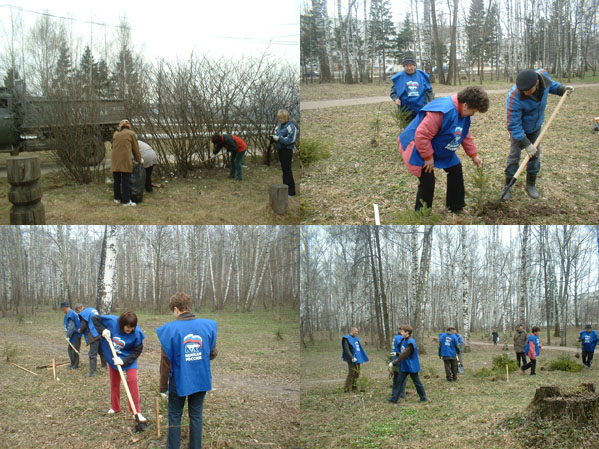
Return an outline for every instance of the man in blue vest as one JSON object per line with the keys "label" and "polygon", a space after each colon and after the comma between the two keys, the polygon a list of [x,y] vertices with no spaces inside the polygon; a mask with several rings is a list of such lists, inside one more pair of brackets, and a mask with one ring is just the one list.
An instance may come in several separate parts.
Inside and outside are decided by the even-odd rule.
{"label": "man in blue vest", "polygon": [[180,426],[184,405],[187,397],[190,423],[189,440],[189,449],[201,449],[203,404],[206,392],[212,390],[212,381],[210,361],[217,356],[216,342],[217,334],[217,322],[206,319],[198,319],[190,312],[191,300],[186,293],[178,292],[170,298],[169,307],[176,319],[162,326],[156,330],[162,349],[160,367],[160,380],[159,389],[164,398],[168,389],[168,417],[169,429],[166,449],[179,449],[181,435]]}
{"label": "man in blue vest", "polygon": [[455,327],[448,327],[446,332],[439,334],[439,357],[443,359],[446,376],[446,381],[457,381],[458,368],[457,359],[459,341],[457,336]]}
{"label": "man in blue vest", "polygon": [[[505,171],[505,181],[508,185],[519,167],[521,153],[524,149],[530,158],[526,168],[527,173],[525,190],[531,198],[537,199],[539,194],[536,188],[536,177],[541,168],[540,147],[535,147],[534,143],[539,136],[544,119],[544,114],[549,93],[561,96],[573,92],[573,86],[565,86],[552,80],[546,70],[542,69],[535,71],[531,69],[522,70],[517,76],[516,83],[509,92],[506,100],[507,120],[507,127],[510,134],[510,150]],[[509,191],[504,198],[506,201],[509,197]]]}
{"label": "man in blue vest", "polygon": [[100,314],[95,308],[89,307],[84,308],[84,305],[77,305],[75,311],[78,313],[81,324],[78,332],[84,336],[86,342],[89,346],[89,371],[85,376],[92,377],[96,375],[97,359],[98,354],[100,354],[101,362],[101,367],[106,367],[106,361],[102,352],[100,345],[102,337],[93,324],[92,317]]}
{"label": "man in blue vest", "polygon": [[69,302],[61,302],[60,307],[64,314],[64,323],[66,335],[66,341],[69,343],[67,348],[70,361],[69,370],[78,369],[79,361],[79,354],[72,349],[71,344],[78,351],[80,350],[81,340],[81,335],[77,331],[80,326],[80,321],[78,315],[70,307]]}
{"label": "man in blue vest", "polygon": [[587,324],[584,330],[581,331],[579,336],[578,341],[582,342],[582,361],[583,365],[591,369],[594,352],[598,339],[597,332],[593,330],[591,325]]}
{"label": "man in blue vest", "polygon": [[405,116],[407,123],[411,122],[422,108],[426,104],[434,99],[434,93],[430,83],[430,76],[425,72],[416,68],[416,63],[413,57],[405,57],[402,63],[404,70],[396,74],[391,78],[392,84],[390,95],[391,98],[397,106],[400,113]]}
{"label": "man in blue vest", "polygon": [[349,333],[342,338],[342,359],[348,363],[348,373],[345,384],[344,391],[345,392],[357,391],[357,387],[356,383],[360,374],[361,364],[367,362],[368,358],[361,344],[358,334],[359,332],[357,327],[351,327]]}

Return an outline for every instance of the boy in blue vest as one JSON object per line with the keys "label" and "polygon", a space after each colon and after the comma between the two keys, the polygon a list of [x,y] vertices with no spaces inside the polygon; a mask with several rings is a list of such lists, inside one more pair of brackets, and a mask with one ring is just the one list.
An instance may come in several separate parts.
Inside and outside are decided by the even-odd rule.
{"label": "boy in blue vest", "polygon": [[344,392],[351,392],[357,390],[356,382],[359,377],[362,363],[366,363],[368,361],[368,357],[362,347],[358,334],[359,332],[357,327],[351,327],[349,333],[342,338],[342,359],[348,363],[348,373],[344,388]]}
{"label": "boy in blue vest", "polygon": [[594,352],[598,339],[597,332],[593,330],[591,325],[587,324],[584,330],[581,331],[578,339],[582,344],[582,361],[583,365],[591,369]]}
{"label": "boy in blue vest", "polygon": [[427,402],[427,397],[424,387],[419,378],[419,374],[421,367],[419,362],[418,351],[416,342],[412,337],[413,328],[407,324],[401,327],[400,332],[403,338],[400,347],[400,356],[397,358],[400,365],[400,371],[399,380],[400,388],[399,397],[405,397],[405,388],[408,375],[411,377],[417,392],[420,398],[420,402]]}
{"label": "boy in blue vest", "polygon": [[137,315],[131,311],[125,311],[118,317],[110,315],[92,315],[92,323],[102,337],[101,344],[103,352],[107,354],[113,354],[106,339],[110,339],[115,349],[117,357],[108,357],[111,398],[111,407],[107,414],[113,414],[121,412],[120,393],[121,378],[117,366],[121,368],[126,374],[126,381],[134,403],[136,410],[132,410],[129,403],[129,408],[134,417],[138,415],[140,422],[147,422],[141,413],[137,371],[137,360],[143,351],[143,342],[145,335],[137,325]]}
{"label": "boy in blue vest", "polygon": [[438,350],[439,358],[443,358],[446,377],[446,381],[457,381],[458,367],[457,359],[459,348],[459,340],[457,336],[455,327],[448,327],[446,332],[439,334],[439,346]]}
{"label": "boy in blue vest", "polygon": [[[545,110],[549,93],[560,96],[573,92],[573,86],[565,86],[551,79],[546,70],[542,69],[535,71],[531,69],[522,70],[517,76],[516,83],[509,92],[506,101],[507,128],[510,134],[510,150],[505,171],[505,181],[508,185],[518,169],[522,150],[525,150],[530,157],[526,169],[527,173],[525,190],[531,198],[536,200],[539,196],[536,186],[536,177],[541,168],[540,147],[535,147],[534,143],[539,136],[544,119]],[[509,192],[503,199],[509,199]]]}
{"label": "boy in blue vest", "polygon": [[407,118],[407,123],[410,123],[416,116],[423,106],[434,99],[434,93],[430,83],[430,76],[425,72],[416,68],[416,61],[411,57],[405,57],[402,63],[404,70],[392,76],[392,85],[390,93],[391,98],[397,106],[400,113],[409,114]]}
{"label": "boy in blue vest", "polygon": [[203,420],[202,422],[203,405],[206,392],[212,390],[212,381],[210,361],[217,356],[216,342],[217,336],[217,322],[206,319],[198,319],[190,312],[191,300],[186,293],[178,292],[170,298],[169,307],[176,319],[156,329],[157,334],[162,347],[160,367],[160,380],[159,389],[164,398],[168,389],[168,419],[169,427],[167,443],[167,449],[176,449],[180,448],[181,432],[180,427],[184,404],[187,397],[190,423],[189,430],[189,449],[201,449]]}
{"label": "boy in blue vest", "polygon": [[[391,353],[392,359],[388,366],[392,369],[393,375],[393,381],[392,392],[391,397],[387,400],[390,402],[397,403],[399,396],[399,387],[400,389],[399,380],[399,370],[400,366],[398,361],[401,353],[400,349],[403,338],[401,334],[401,326],[398,330],[398,334],[394,336],[392,346],[392,351]],[[403,397],[405,398],[405,394]]]}
{"label": "boy in blue vest", "polygon": [[[60,307],[64,314],[64,322],[67,342],[72,344],[74,348],[78,351],[80,350],[81,340],[81,335],[77,331],[81,324],[78,315],[70,307],[68,302],[61,302]],[[69,369],[71,370],[78,369],[79,361],[79,354],[73,350],[73,348],[68,344],[67,348],[70,361]]]}
{"label": "boy in blue vest", "polygon": [[460,214],[465,205],[465,193],[461,161],[456,154],[460,144],[477,167],[483,166],[469,129],[472,116],[477,112],[485,113],[490,105],[487,93],[479,86],[469,86],[453,96],[435,99],[422,108],[416,117],[401,134],[398,139],[399,149],[405,164],[409,171],[420,179],[416,199],[415,211],[420,210],[423,206],[432,207],[435,185],[434,167],[447,171],[447,183],[446,206],[449,211]]}
{"label": "boy in blue vest", "polygon": [[100,343],[102,338],[100,334],[95,327],[92,321],[92,316],[98,316],[99,314],[95,308],[89,307],[84,308],[84,305],[77,305],[75,311],[78,313],[81,325],[77,332],[83,335],[87,344],[89,345],[89,350],[88,354],[89,360],[89,371],[85,376],[92,377],[96,375],[97,359],[98,354],[100,355],[102,367],[106,367],[106,361],[103,354]]}
{"label": "boy in blue vest", "polygon": [[531,375],[536,375],[536,360],[540,353],[541,348],[542,350],[542,345],[538,336],[540,329],[537,325],[532,328],[531,334],[528,336],[525,348],[527,354],[529,358],[529,362],[521,367],[523,372],[530,368],[531,368]]}

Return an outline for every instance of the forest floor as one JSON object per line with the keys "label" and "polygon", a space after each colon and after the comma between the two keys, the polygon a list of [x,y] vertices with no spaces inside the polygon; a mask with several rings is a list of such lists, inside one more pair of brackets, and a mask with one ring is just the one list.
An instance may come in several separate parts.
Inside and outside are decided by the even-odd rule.
{"label": "forest floor", "polygon": [[[576,373],[547,370],[548,361],[566,353],[572,355],[574,348],[544,349],[537,363],[537,375],[533,376],[517,371],[510,374],[508,383],[506,376],[478,377],[474,375],[483,367],[492,368],[493,357],[503,354],[501,345],[472,343],[472,352],[464,355],[465,375],[459,375],[457,382],[446,382],[443,363],[438,357],[434,339],[426,338],[428,353],[420,357],[422,369],[420,376],[425,388],[429,402],[421,404],[410,378],[407,382],[407,398],[394,405],[386,401],[391,392],[392,381],[387,366],[387,351],[378,351],[368,344],[365,348],[370,360],[362,366],[361,381],[364,391],[359,393],[342,393],[348,365],[341,360],[339,342],[318,341],[315,345],[301,351],[301,443],[310,448],[336,448],[483,449],[497,449],[523,447],[534,448],[557,447],[561,449],[594,447],[599,438],[599,431],[586,433],[579,427],[562,423],[532,421],[528,407],[538,386],[557,385],[563,388],[573,388],[583,383],[597,382],[597,368]],[[516,359],[510,344],[509,358]]]}
{"label": "forest floor", "polygon": [[[476,186],[474,166],[462,150],[458,152],[463,165],[467,207],[462,215],[450,214],[445,208],[446,176],[441,169],[437,171],[435,199],[428,215],[420,216],[413,212],[418,180],[406,170],[398,150],[397,138],[401,131],[392,115],[395,107],[388,98],[389,83],[377,85],[355,85],[350,87],[334,84],[301,84],[302,103],[319,100],[337,100],[355,98],[357,104],[302,110],[302,139],[312,139],[327,147],[331,155],[304,168],[302,180],[301,219],[303,224],[374,224],[373,204],[378,204],[382,224],[444,223],[449,224],[585,224],[599,222],[599,188],[587,180],[599,177],[599,160],[596,154],[598,134],[593,133],[596,112],[592,106],[599,98],[599,84],[573,84],[577,89],[566,101],[541,143],[542,165],[537,184],[541,197],[535,201],[524,192],[524,174],[512,189],[512,198],[506,202],[499,202],[504,184],[504,170],[509,148],[509,137],[505,124],[505,101],[509,85],[498,83],[486,87],[490,92],[491,105],[487,113],[474,115],[470,129],[483,163],[483,182]],[[547,120],[557,104],[559,97],[550,94],[546,114]],[[380,144],[376,145],[377,134],[375,124],[379,121]],[[381,102],[370,103],[368,97],[381,96]],[[435,85],[437,95],[443,91]]]}
{"label": "forest floor", "polygon": [[[110,416],[106,413],[110,406],[109,373],[98,365],[98,376],[90,378],[84,375],[88,370],[88,348],[82,339],[80,370],[72,371],[63,366],[57,368],[58,383],[52,379],[52,370],[34,368],[50,363],[53,357],[59,362],[68,360],[64,339],[62,311],[37,313],[19,320],[15,317],[0,318],[0,410],[0,449],[87,448],[108,449],[129,447],[145,449],[166,447],[167,401],[159,401],[161,437],[156,435],[155,398],[160,398],[158,388],[160,348],[155,329],[172,319],[172,315],[155,315],[139,313],[139,325],[146,335],[143,353],[140,357],[138,373],[142,412],[150,423],[145,432],[135,434],[134,421],[128,411],[126,394],[121,387],[122,413]],[[212,361],[213,390],[207,394],[204,407],[203,448],[276,448],[297,447],[299,427],[299,318],[296,311],[286,309],[279,311],[197,313],[198,317],[214,319],[218,322],[218,357]],[[5,361],[8,353],[11,361],[38,373],[36,377]],[[188,427],[183,427],[182,448],[188,445]],[[186,407],[181,425],[189,423]]]}
{"label": "forest floor", "polygon": [[[244,179],[240,182],[228,178],[229,168],[197,169],[184,178],[180,177],[163,178],[153,175],[153,181],[162,185],[151,193],[144,193],[143,201],[135,207],[124,208],[113,203],[113,183],[92,183],[80,186],[58,172],[43,174],[40,180],[43,192],[42,202],[45,208],[46,224],[153,224],[268,225],[291,225],[300,223],[299,180],[300,176],[299,163],[295,161],[293,168],[299,194],[289,198],[287,215],[279,215],[272,210],[269,203],[269,185],[282,183],[281,167],[277,164],[268,167],[259,163],[244,163],[243,174]],[[0,224],[9,224],[11,204],[7,198],[10,186],[5,178],[0,180],[0,194],[4,199],[0,204]],[[112,174],[107,169],[105,177],[112,181]],[[42,153],[31,153],[43,157]]]}

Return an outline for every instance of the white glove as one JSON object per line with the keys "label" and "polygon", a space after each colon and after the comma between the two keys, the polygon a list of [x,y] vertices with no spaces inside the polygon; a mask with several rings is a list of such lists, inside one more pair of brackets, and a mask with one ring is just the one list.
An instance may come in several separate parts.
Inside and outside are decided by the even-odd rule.
{"label": "white glove", "polygon": [[168,400],[168,397],[166,393],[160,393],[161,397],[165,400]]}
{"label": "white glove", "polygon": [[113,359],[113,363],[118,366],[122,366],[123,364],[123,360],[119,357],[114,357]]}
{"label": "white glove", "polygon": [[390,352],[391,356],[395,356],[399,355],[395,352],[391,352],[391,354]]}
{"label": "white glove", "polygon": [[565,87],[565,91],[566,95],[570,95],[574,90],[574,87],[570,85],[566,85]]}
{"label": "white glove", "polygon": [[272,136],[274,141],[279,141],[279,137],[280,138],[278,135],[274,135]]}
{"label": "white glove", "polygon": [[70,341],[69,337],[65,337],[65,339],[67,342],[71,342]]}
{"label": "white glove", "polygon": [[352,357],[352,363],[356,363],[357,361],[358,360],[354,357],[353,359]]}
{"label": "white glove", "polygon": [[388,366],[390,366],[388,367],[392,369],[394,365],[393,364],[391,361]]}
{"label": "white glove", "polygon": [[212,159],[216,158],[216,154],[211,154],[210,159]]}
{"label": "white glove", "polygon": [[140,162],[143,166],[144,163],[144,160],[142,157]]}
{"label": "white glove", "polygon": [[111,337],[111,333],[109,329],[104,329],[102,333],[102,337],[107,338],[105,339],[110,339]]}
{"label": "white glove", "polygon": [[529,157],[532,158],[534,157],[537,151],[537,149],[531,142],[525,149]]}

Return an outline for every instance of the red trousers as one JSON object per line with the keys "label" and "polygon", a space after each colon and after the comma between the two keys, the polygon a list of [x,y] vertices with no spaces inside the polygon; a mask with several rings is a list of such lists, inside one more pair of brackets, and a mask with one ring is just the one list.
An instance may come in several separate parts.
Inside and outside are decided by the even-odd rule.
{"label": "red trousers", "polygon": [[[111,408],[116,412],[121,411],[120,396],[120,391],[121,379],[118,371],[109,366],[111,397]],[[137,412],[131,410],[128,399],[126,399],[132,414],[141,413],[137,373],[137,369],[133,368],[123,372],[126,373],[126,380],[137,411]]]}

